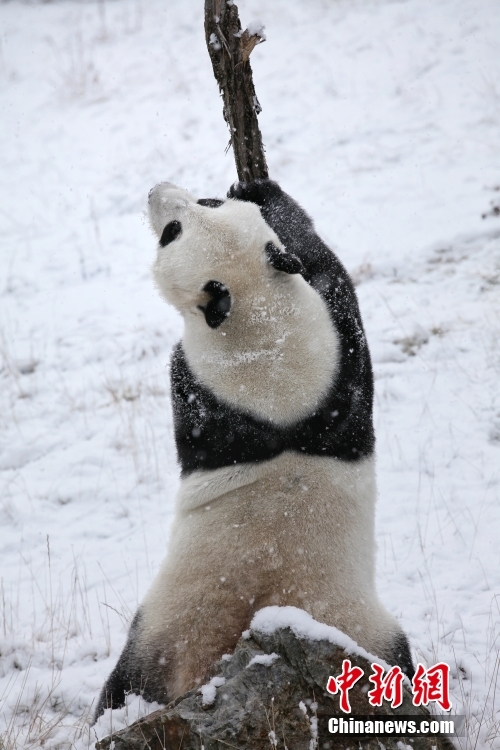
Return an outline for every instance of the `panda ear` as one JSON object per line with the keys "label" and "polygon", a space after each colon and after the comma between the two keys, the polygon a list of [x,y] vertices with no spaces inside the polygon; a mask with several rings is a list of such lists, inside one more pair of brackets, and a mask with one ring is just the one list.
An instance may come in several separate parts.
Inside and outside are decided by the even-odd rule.
{"label": "panda ear", "polygon": [[288,274],[298,274],[304,272],[304,267],[300,259],[296,255],[282,251],[272,242],[270,241],[265,245],[265,250],[268,261],[275,269]]}

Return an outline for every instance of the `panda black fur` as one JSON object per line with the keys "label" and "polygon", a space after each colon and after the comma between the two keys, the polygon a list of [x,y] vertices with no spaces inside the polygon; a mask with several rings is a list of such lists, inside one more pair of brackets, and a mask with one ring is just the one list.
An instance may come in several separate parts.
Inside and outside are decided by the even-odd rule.
{"label": "panda black fur", "polygon": [[168,183],[161,183],[149,193],[150,220],[160,242],[154,272],[161,294],[184,314],[185,334],[172,355],[171,380],[176,443],[181,469],[181,482],[167,558],[132,623],[126,648],[101,693],[96,716],[108,706],[123,705],[126,691],[141,692],[146,699],[166,703],[203,681],[211,664],[233,648],[255,611],[270,604],[299,606],[317,619],[340,628],[369,651],[414,674],[408,642],[394,618],[380,605],[375,592],[374,508],[376,493],[374,469],[373,381],[370,357],[353,285],[341,263],[316,234],[310,217],[275,183],[267,180],[233,185],[226,201],[196,198]]}

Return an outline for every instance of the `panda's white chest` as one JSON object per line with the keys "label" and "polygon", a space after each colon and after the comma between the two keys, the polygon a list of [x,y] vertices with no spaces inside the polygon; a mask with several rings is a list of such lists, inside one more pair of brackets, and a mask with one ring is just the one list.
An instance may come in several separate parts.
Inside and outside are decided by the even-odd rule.
{"label": "panda's white chest", "polygon": [[272,285],[269,281],[235,295],[230,315],[225,323],[216,330],[210,330],[199,316],[186,320],[184,348],[188,362],[196,377],[218,397],[235,408],[282,426],[294,423],[312,414],[331,387],[338,368],[339,346],[338,337],[323,299],[298,275],[284,283]]}

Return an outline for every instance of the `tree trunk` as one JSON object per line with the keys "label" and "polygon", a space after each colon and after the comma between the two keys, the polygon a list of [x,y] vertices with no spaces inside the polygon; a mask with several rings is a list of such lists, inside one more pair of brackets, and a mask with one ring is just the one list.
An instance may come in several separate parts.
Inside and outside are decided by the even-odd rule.
{"label": "tree trunk", "polygon": [[207,45],[214,71],[224,102],[223,113],[230,131],[230,143],[233,149],[239,181],[249,182],[259,178],[268,178],[268,171],[257,116],[261,108],[255,93],[249,59],[250,54],[255,46],[265,39],[261,30],[251,29],[242,31],[237,6],[226,0],[205,0],[205,31]]}

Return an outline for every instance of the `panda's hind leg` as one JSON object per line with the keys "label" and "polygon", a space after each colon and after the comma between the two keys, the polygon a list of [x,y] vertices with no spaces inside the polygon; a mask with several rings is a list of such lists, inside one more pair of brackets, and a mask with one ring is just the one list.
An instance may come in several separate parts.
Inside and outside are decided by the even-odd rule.
{"label": "panda's hind leg", "polygon": [[155,673],[156,679],[150,680],[152,672],[150,664],[150,653],[144,654],[139,646],[139,637],[142,614],[140,608],[132,621],[126,644],[115,667],[103,687],[99,698],[94,716],[94,722],[102,715],[107,708],[119,708],[125,705],[126,695],[131,692],[143,696],[145,700],[152,702],[167,703],[166,689],[162,689],[164,683],[160,676]]}
{"label": "panda's hind leg", "polygon": [[402,671],[411,681],[415,673],[415,671],[411,654],[408,638],[401,630],[394,635],[391,647],[391,653],[388,661],[391,665],[395,665],[400,667]]}
{"label": "panda's hind leg", "polygon": [[127,693],[131,691],[131,685],[127,684],[127,677],[124,668],[121,658],[107,680],[101,691],[94,716],[94,724],[107,708],[119,708],[125,705],[125,697]]}

